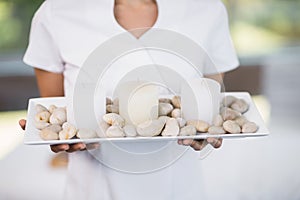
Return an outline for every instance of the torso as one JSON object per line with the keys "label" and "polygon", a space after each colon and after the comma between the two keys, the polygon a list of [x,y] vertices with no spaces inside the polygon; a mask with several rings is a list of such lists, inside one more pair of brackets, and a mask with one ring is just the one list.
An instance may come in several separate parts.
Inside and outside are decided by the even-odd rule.
{"label": "torso", "polygon": [[142,0],[134,5],[130,1],[122,0],[116,0],[115,2],[114,13],[116,20],[119,24],[122,27],[126,30],[130,31],[133,35],[138,38],[145,32],[150,28],[153,27],[157,19],[158,15],[158,8],[157,4],[154,0],[142,1]]}

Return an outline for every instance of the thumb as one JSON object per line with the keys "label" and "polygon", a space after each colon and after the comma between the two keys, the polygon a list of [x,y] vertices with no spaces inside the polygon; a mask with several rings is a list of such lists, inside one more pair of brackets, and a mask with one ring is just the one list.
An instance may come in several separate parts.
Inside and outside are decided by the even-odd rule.
{"label": "thumb", "polygon": [[21,119],[20,121],[19,119],[19,124],[22,129],[25,130],[26,124],[26,120],[25,119]]}
{"label": "thumb", "polygon": [[222,138],[217,138],[209,137],[208,139],[207,137],[207,142],[210,144],[215,148],[220,148],[222,144]]}

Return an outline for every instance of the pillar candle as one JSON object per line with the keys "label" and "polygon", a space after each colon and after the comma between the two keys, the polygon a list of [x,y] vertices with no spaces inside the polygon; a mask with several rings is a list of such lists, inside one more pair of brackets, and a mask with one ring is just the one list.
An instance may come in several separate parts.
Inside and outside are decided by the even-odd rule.
{"label": "pillar candle", "polygon": [[130,82],[125,82],[119,85],[117,89],[117,95],[119,99],[119,111],[120,115],[124,118],[127,124],[137,125],[148,120],[154,119],[158,119],[158,86],[152,83],[143,81],[128,81]]}
{"label": "pillar candle", "polygon": [[213,117],[218,114],[219,110],[221,86],[218,82],[211,79],[205,78],[198,78],[196,79],[187,80],[182,86],[181,93],[181,104],[183,116],[186,120],[194,120],[196,119],[203,120],[209,123],[212,123]]}

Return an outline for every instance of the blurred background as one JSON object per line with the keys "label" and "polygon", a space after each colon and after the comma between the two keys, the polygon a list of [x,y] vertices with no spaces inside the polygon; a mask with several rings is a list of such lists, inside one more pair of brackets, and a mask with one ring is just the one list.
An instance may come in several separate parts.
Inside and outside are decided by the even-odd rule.
{"label": "blurred background", "polygon": [[[300,175],[298,171],[300,167],[300,66],[300,0],[224,0],[229,12],[231,32],[241,63],[241,67],[229,73],[225,79],[226,91],[246,91],[250,92],[271,133],[269,137],[252,139],[225,140],[221,149],[215,151],[203,161],[207,191],[209,199],[300,199]],[[33,70],[22,63],[22,58],[27,44],[31,18],[43,0],[0,0],[0,199],[62,199],[64,189],[67,158],[65,154],[52,154],[48,146],[26,146],[22,144],[23,135],[18,125],[18,119],[26,117],[27,99],[39,96],[34,76]]]}

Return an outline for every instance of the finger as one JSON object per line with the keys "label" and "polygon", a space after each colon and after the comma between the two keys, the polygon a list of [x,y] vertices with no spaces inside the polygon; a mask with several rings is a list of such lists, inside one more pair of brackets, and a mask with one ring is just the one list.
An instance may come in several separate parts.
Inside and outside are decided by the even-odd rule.
{"label": "finger", "polygon": [[180,145],[184,144],[183,143],[183,140],[181,139],[180,139],[176,142]]}
{"label": "finger", "polygon": [[222,138],[207,138],[207,142],[213,146],[215,148],[220,148],[222,144]]}
{"label": "finger", "polygon": [[86,145],[83,143],[75,143],[77,144],[73,144],[69,145],[69,149],[65,151],[71,153],[77,151],[85,150],[86,149]]}
{"label": "finger", "polygon": [[82,150],[87,150],[85,149],[89,150],[96,149],[100,148],[100,143],[88,143],[90,144],[86,144],[86,148]]}
{"label": "finger", "polygon": [[191,145],[191,146],[194,150],[199,151],[201,150],[208,144],[206,140],[194,140]]}
{"label": "finger", "polygon": [[194,140],[192,139],[183,139],[182,141],[182,145],[189,146],[191,146]]}
{"label": "finger", "polygon": [[51,150],[55,153],[57,153],[62,151],[66,151],[70,148],[68,144],[59,144],[57,145],[50,145]]}
{"label": "finger", "polygon": [[26,124],[26,120],[25,119],[21,119],[20,121],[19,119],[19,124],[22,129],[25,130]]}
{"label": "finger", "polygon": [[199,151],[197,150],[202,150],[207,144],[208,143],[204,140],[197,140],[189,139],[185,139],[181,141],[180,141],[182,145],[189,146],[191,146],[194,150]]}

